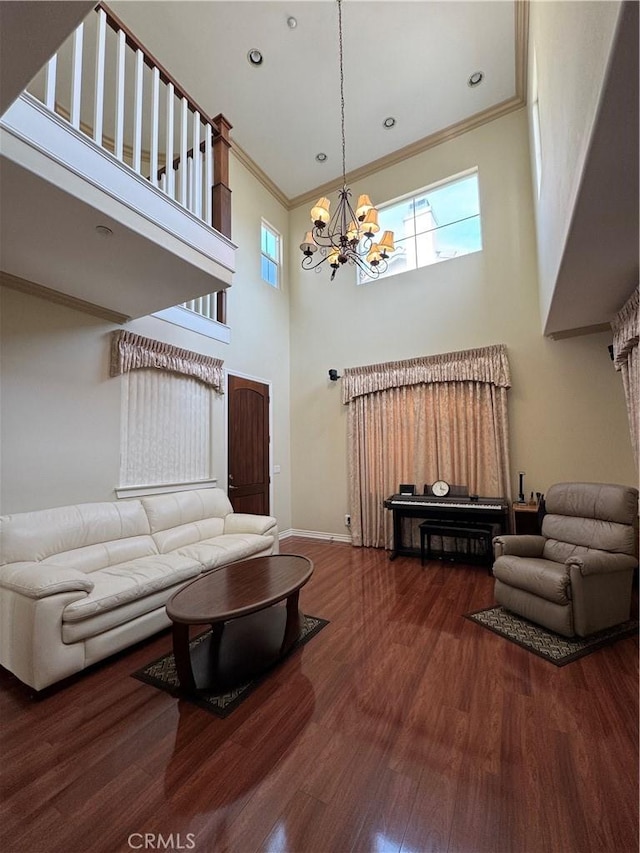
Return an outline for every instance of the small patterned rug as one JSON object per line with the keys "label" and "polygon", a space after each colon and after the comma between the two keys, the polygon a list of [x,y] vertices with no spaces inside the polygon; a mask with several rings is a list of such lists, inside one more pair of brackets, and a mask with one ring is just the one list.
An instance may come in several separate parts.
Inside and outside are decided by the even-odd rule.
{"label": "small patterned rug", "polygon": [[[133,673],[132,677],[165,691],[174,696],[191,702],[224,719],[234,710],[258,687],[271,672],[298,649],[304,645],[328,624],[328,620],[312,616],[304,615],[301,633],[299,638],[288,653],[269,669],[257,677],[224,692],[204,691],[195,695],[187,695],[180,691],[173,652],[163,656]],[[191,640],[190,649],[202,642],[212,632],[208,631]]]}
{"label": "small patterned rug", "polygon": [[495,606],[464,615],[467,618],[558,666],[563,666],[579,658],[621,639],[637,635],[639,625],[638,620],[632,620],[594,634],[586,638],[567,638],[532,623],[506,610],[500,606]]}

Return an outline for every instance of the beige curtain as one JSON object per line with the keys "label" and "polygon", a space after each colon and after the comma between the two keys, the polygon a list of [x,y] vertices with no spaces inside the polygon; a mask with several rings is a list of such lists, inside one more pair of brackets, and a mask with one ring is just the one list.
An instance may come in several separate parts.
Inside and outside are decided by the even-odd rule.
{"label": "beige curtain", "polygon": [[614,367],[621,372],[624,389],[630,429],[631,439],[636,465],[640,464],[640,439],[639,435],[640,425],[640,361],[638,348],[639,336],[639,320],[638,315],[640,299],[640,293],[638,287],[614,319],[611,324],[614,334]]}
{"label": "beige curtain", "polygon": [[383,509],[383,501],[397,490],[400,483],[415,483],[419,489],[437,479],[444,479],[453,484],[468,486],[470,493],[510,498],[508,439],[507,390],[511,384],[505,346],[499,346],[347,370],[344,375],[348,406],[349,492],[352,540],[355,545],[390,548],[392,543],[391,515]]}

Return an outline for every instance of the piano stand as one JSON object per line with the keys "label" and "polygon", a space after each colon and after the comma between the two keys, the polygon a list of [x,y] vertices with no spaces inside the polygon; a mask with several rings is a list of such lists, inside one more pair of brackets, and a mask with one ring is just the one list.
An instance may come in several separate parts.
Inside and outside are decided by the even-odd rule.
{"label": "piano stand", "polygon": [[[437,527],[458,528],[465,531],[464,536],[467,540],[471,538],[487,541],[488,557],[491,563],[491,536],[509,532],[510,524],[510,505],[505,498],[480,497],[473,500],[462,497],[443,498],[427,495],[406,495],[396,494],[384,501],[384,507],[393,512],[393,541],[389,559],[393,560],[398,555],[417,556],[421,553],[418,544],[418,530],[420,523]],[[405,542],[403,542],[403,526],[405,530]]]}
{"label": "piano stand", "polygon": [[488,561],[488,573],[492,574],[492,542],[493,534],[488,528],[455,526],[450,524],[427,521],[419,525],[420,537],[421,566],[424,566],[426,552],[426,560],[431,559],[431,536],[458,538],[464,538],[469,542],[474,540],[483,542]]}

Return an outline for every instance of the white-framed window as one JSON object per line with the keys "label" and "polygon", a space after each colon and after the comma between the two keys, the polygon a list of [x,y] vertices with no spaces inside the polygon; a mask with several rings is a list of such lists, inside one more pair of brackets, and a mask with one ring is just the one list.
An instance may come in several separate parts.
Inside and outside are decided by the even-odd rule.
{"label": "white-framed window", "polygon": [[280,234],[270,225],[263,219],[261,225],[261,276],[264,281],[277,289],[280,285],[280,269],[281,247],[282,239]]}
{"label": "white-framed window", "polygon": [[[389,257],[387,270],[379,278],[397,274],[455,258],[482,250],[482,239],[479,195],[478,170],[474,169],[378,206],[380,234],[388,229],[394,232],[395,250]],[[370,277],[358,271],[358,284],[373,281]]]}

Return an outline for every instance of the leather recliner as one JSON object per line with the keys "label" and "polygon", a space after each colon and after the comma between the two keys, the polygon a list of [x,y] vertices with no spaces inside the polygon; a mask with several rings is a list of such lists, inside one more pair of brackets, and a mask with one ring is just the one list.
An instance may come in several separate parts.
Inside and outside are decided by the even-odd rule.
{"label": "leather recliner", "polygon": [[621,485],[590,483],[559,483],[549,488],[545,498],[546,512],[542,520],[541,535],[501,535],[493,539],[495,561],[493,567],[496,601],[508,610],[564,636],[586,636],[629,620],[633,574],[638,564],[638,489]]}

